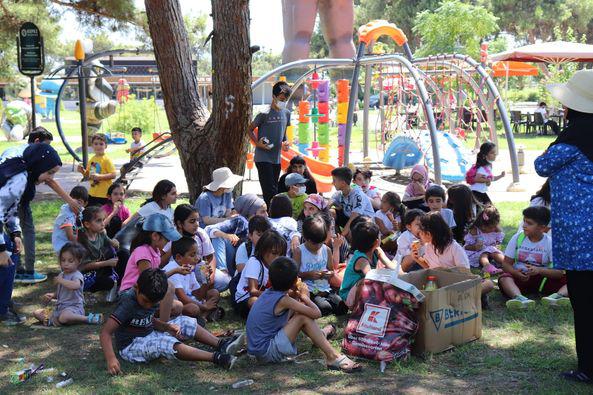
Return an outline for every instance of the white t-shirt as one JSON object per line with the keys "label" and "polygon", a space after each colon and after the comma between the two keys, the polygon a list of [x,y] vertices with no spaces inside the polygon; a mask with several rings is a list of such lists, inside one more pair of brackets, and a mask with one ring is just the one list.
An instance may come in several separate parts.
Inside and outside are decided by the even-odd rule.
{"label": "white t-shirt", "polygon": [[[169,279],[176,289],[183,289],[184,293],[190,297],[193,297],[192,292],[200,288],[200,285],[197,280],[193,272],[186,275],[176,274],[172,275]],[[177,262],[172,258],[169,263],[162,269],[166,272],[173,270],[179,266]]]}
{"label": "white t-shirt", "polygon": [[398,245],[397,252],[395,258],[396,262],[400,263],[404,256],[411,255],[411,244],[415,241],[419,239],[413,235],[410,231],[407,230],[398,237],[397,242],[397,247]]}
{"label": "white t-shirt", "polygon": [[242,243],[238,248],[236,252],[235,261],[236,265],[242,264],[246,264],[249,259],[253,253],[254,247],[248,254],[246,246],[247,243]]}
{"label": "white t-shirt", "polygon": [[150,202],[139,208],[137,212],[141,217],[146,218],[151,215],[157,213],[163,214],[169,218],[173,223],[173,211],[170,206],[163,210],[159,205],[159,204],[153,201],[154,202]]}
{"label": "white t-shirt", "polygon": [[[548,267],[552,262],[552,239],[548,234],[544,234],[541,240],[537,242],[533,242],[526,236],[517,251],[517,262],[542,267]],[[520,233],[513,235],[506,248],[504,255],[514,260],[515,260],[517,241]]]}
{"label": "white t-shirt", "polygon": [[[260,287],[264,286],[268,283],[269,273],[268,268],[255,257],[250,257],[241,273],[241,276],[237,286],[235,297],[235,302],[241,302],[249,298],[248,283],[248,279],[255,279]],[[261,273],[263,267],[263,277]],[[261,278],[261,283],[259,282]]]}
{"label": "white t-shirt", "polygon": [[274,230],[281,234],[287,243],[287,256],[290,251],[290,244],[292,239],[296,236],[300,239],[301,235],[298,231],[298,224],[296,220],[291,217],[283,217],[279,218],[270,218],[268,219]]}
{"label": "white t-shirt", "polygon": [[548,120],[547,115],[547,111],[545,107],[539,107],[535,109],[534,112],[539,113],[541,114],[544,122],[545,124]]}
{"label": "white t-shirt", "polygon": [[450,228],[452,228],[456,227],[456,223],[454,218],[454,214],[452,210],[447,208],[443,208],[439,211],[442,217],[449,227]]}
{"label": "white t-shirt", "polygon": [[[487,193],[488,191],[488,187],[489,186],[484,183],[479,183],[475,183],[470,185],[471,190],[482,193]],[[488,178],[492,178],[492,169],[486,169],[484,166],[477,168],[476,175],[480,175]]]}
{"label": "white t-shirt", "polygon": [[[210,238],[206,232],[202,228],[198,228],[197,234],[192,237],[196,240],[197,246],[197,255],[201,258],[214,254],[214,249]],[[163,249],[163,252],[168,253],[171,249],[172,242],[169,241]]]}

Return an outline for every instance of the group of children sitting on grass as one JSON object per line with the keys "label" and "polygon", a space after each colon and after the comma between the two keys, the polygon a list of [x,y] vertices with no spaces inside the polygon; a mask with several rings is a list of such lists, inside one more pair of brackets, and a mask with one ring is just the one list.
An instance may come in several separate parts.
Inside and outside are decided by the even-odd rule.
{"label": "group of children sitting on grass", "polygon": [[[456,184],[446,190],[429,182],[427,169],[415,166],[403,200],[394,191],[382,195],[370,184],[372,173],[340,166],[331,172],[336,193],[328,200],[320,194],[307,194],[306,167],[284,177],[286,191],[274,197],[268,207],[257,195],[245,194],[233,201],[232,190],[242,178],[225,167],[214,171],[213,180],[193,204],[176,205],[176,185],[165,179],[156,184],[151,198],[132,216],[125,205],[125,187],[113,182],[112,166],[105,154],[105,138],[96,134],[92,141],[95,152],[88,169],[80,169],[91,181],[90,194],[83,186],[74,187],[69,196],[85,209],[78,214],[65,204],[56,220],[51,240],[62,271],[57,277],[57,292],[43,296],[46,302],[57,298],[55,308],[35,311],[35,317],[48,326],[80,323],[103,324],[100,339],[110,373],[122,371],[111,343],[114,334],[119,357],[130,362],[143,362],[160,357],[212,362],[230,370],[246,340],[248,352],[263,362],[278,362],[296,353],[296,337],[301,331],[324,352],[327,367],[353,373],[362,367],[334,349],[328,341],[337,331],[332,325],[320,329],[315,320],[325,314],[346,314],[354,303],[357,288],[371,268],[385,267],[406,272],[427,268],[479,268],[486,274],[481,287],[484,296],[495,287],[490,277],[500,274],[498,285],[510,308],[526,307],[535,303],[522,293],[546,292],[543,302],[554,305],[568,305],[564,272],[552,269],[549,194],[546,183],[523,212],[522,229],[512,237],[504,253],[499,248],[503,240],[499,211],[488,201],[487,186],[498,177],[491,176],[496,147],[487,142],[479,152],[473,182],[487,188]],[[221,293],[230,290],[230,302],[237,314],[246,319],[246,332],[218,338],[205,329],[207,322],[222,320],[226,312],[220,305]],[[106,322],[101,314],[85,314],[83,292],[107,291],[106,301],[118,303]],[[195,339],[215,350],[208,352],[183,344],[186,339]],[[134,236],[129,247],[126,241],[129,235]]]}

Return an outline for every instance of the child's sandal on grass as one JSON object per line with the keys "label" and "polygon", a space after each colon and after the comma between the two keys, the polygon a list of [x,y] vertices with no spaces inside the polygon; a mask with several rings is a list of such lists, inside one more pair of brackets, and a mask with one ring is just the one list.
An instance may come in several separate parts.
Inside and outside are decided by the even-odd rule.
{"label": "child's sandal on grass", "polygon": [[337,370],[341,371],[345,373],[351,373],[359,371],[363,368],[361,365],[353,361],[345,355],[342,355],[332,362],[327,364],[327,368],[330,370]]}
{"label": "child's sandal on grass", "polygon": [[97,313],[89,313],[88,317],[87,319],[89,324],[92,324],[99,325],[103,323],[103,314]]}
{"label": "child's sandal on grass", "polygon": [[502,270],[498,268],[492,264],[485,265],[482,270],[482,271],[491,275],[496,275],[502,273]]}

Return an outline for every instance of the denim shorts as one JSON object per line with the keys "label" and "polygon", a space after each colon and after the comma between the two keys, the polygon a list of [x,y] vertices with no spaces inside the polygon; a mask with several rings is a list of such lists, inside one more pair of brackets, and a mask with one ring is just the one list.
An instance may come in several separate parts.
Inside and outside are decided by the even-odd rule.
{"label": "denim shorts", "polygon": [[284,331],[284,329],[280,329],[276,334],[270,341],[268,348],[265,354],[257,357],[258,361],[267,363],[272,362],[280,362],[285,359],[289,356],[297,355],[297,350],[296,345],[291,342]]}

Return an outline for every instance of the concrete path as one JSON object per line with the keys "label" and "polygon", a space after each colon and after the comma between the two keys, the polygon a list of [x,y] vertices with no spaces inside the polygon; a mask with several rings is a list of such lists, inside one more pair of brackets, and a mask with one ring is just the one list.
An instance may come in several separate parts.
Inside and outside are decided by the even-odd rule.
{"label": "concrete path", "polygon": [[[520,176],[520,186],[524,188],[522,192],[507,192],[507,188],[511,185],[512,179],[510,162],[508,151],[501,150],[494,167],[494,173],[499,174],[502,170],[506,170],[506,176],[490,186],[489,194],[494,201],[521,201],[528,202],[530,197],[538,190],[545,180],[536,174],[533,167],[533,161],[541,153],[537,151],[525,151],[525,173]],[[129,190],[130,194],[142,193],[150,194],[156,182],[162,179],[169,179],[175,183],[179,192],[187,195],[188,189],[184,174],[178,156],[170,156],[163,158],[153,158],[139,173],[130,186]],[[394,175],[394,170],[390,169],[374,170],[373,184],[383,192],[390,190],[394,191],[402,196],[406,185],[389,182],[382,177]],[[66,191],[79,184],[82,178],[80,174],[72,170],[71,164],[66,164],[56,177]],[[257,172],[255,168],[250,173],[246,170],[243,185],[243,192],[261,194]],[[41,185],[38,189],[38,198],[47,198],[54,194],[47,186]],[[351,154],[354,163],[362,161],[362,153],[356,152]],[[117,169],[124,164],[125,160],[115,162]],[[407,174],[407,170],[402,173]]]}

